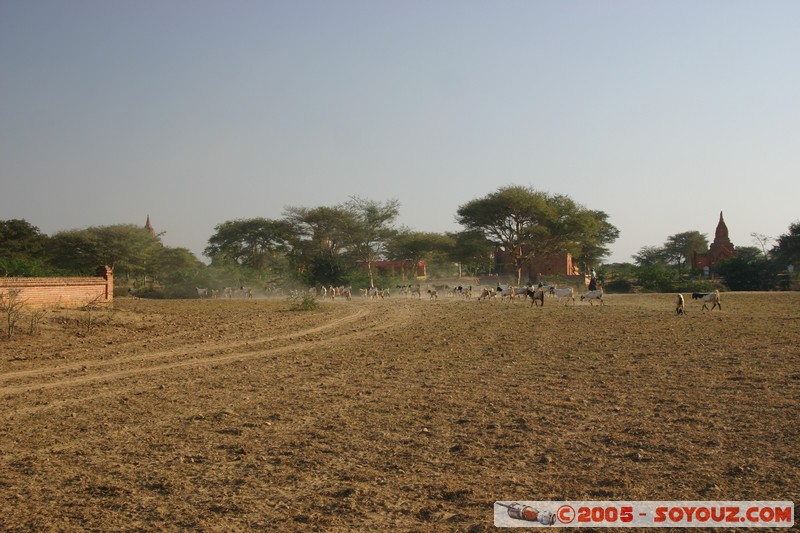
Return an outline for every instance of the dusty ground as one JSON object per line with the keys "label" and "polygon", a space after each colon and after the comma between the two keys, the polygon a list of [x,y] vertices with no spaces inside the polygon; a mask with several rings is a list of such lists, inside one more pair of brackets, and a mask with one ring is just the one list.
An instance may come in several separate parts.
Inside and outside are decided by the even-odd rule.
{"label": "dusty ground", "polygon": [[549,299],[544,308],[453,299],[328,302],[315,312],[295,312],[283,300],[186,301],[117,300],[114,312],[96,315],[90,332],[81,313],[55,310],[42,319],[38,336],[23,331],[0,345],[0,530],[332,530],[491,530],[494,500],[800,500],[800,294],[723,294],[724,311],[700,312],[700,304],[688,300],[689,316],[675,317],[670,295],[609,295],[606,306],[559,306]]}

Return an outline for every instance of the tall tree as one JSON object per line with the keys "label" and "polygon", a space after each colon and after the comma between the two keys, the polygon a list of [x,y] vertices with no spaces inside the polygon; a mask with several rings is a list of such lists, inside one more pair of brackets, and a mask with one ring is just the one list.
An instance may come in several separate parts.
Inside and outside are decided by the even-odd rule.
{"label": "tall tree", "polygon": [[619,236],[619,230],[608,222],[608,216],[605,212],[596,210],[583,210],[578,213],[579,223],[579,231],[583,231],[583,237],[576,245],[572,251],[574,256],[582,266],[584,272],[588,272],[589,268],[599,263],[602,258],[611,253],[607,245],[615,241]]}
{"label": "tall tree", "polygon": [[604,245],[614,241],[619,232],[607,222],[604,212],[597,220],[599,212],[588,211],[565,195],[551,195],[523,186],[508,186],[500,189],[483,198],[473,200],[459,207],[456,220],[470,231],[481,231],[486,238],[507,252],[510,256],[517,275],[517,284],[521,282],[523,266],[532,258],[569,251],[580,250],[586,246],[586,253],[601,252]]}
{"label": "tall tree", "polygon": [[100,260],[98,264],[111,266],[117,273],[133,277],[147,273],[148,262],[152,262],[155,256],[163,247],[159,238],[142,226],[130,224],[119,224],[115,225],[91,227],[85,230],[94,244]]}
{"label": "tall tree", "polygon": [[716,267],[716,272],[723,277],[725,283],[731,290],[738,291],[769,290],[775,287],[776,283],[775,273],[768,260],[763,256],[763,251],[756,247],[748,247],[742,246],[737,248],[737,256],[723,260]]}
{"label": "tall tree", "polygon": [[390,238],[394,236],[396,232],[392,225],[399,213],[399,203],[395,198],[382,203],[356,197],[352,197],[343,207],[353,216],[353,224],[348,233],[348,241],[346,246],[351,254],[366,265],[370,287],[374,289],[373,263],[383,257]]}
{"label": "tall tree", "polygon": [[702,253],[708,251],[708,240],[706,234],[702,234],[697,231],[686,231],[668,237],[662,249],[667,262],[676,266],[679,278],[682,274],[683,268],[690,261],[695,252]]}
{"label": "tall tree", "polygon": [[55,233],[51,238],[51,260],[56,266],[72,272],[88,275],[94,272],[98,265],[109,265],[120,279],[147,274],[148,264],[162,247],[159,238],[143,227],[131,224],[119,224],[107,226],[96,226],[81,230],[72,230]]}
{"label": "tall tree", "polygon": [[229,260],[240,266],[246,266],[258,273],[264,273],[270,266],[280,262],[290,249],[290,243],[293,237],[293,229],[290,223],[284,220],[275,220],[263,218],[250,218],[223,222],[215,226],[215,232],[209,240],[204,252],[213,262],[222,263]]}
{"label": "tall tree", "polygon": [[342,282],[348,271],[348,265],[341,253],[348,241],[350,232],[355,223],[353,214],[341,206],[328,207],[322,206],[313,208],[297,207],[290,207],[285,210],[284,220],[291,225],[295,237],[292,247],[291,258],[296,275],[308,284],[336,285]]}
{"label": "tall tree", "polygon": [[486,238],[509,253],[517,274],[517,282],[521,281],[521,273],[523,265],[533,252],[532,248],[525,249],[526,244],[538,243],[536,250],[540,252],[553,248],[553,236],[550,229],[557,217],[554,209],[549,203],[547,194],[524,187],[515,186],[502,188],[483,198],[473,200],[459,207],[456,220],[470,231],[478,231],[483,233]]}
{"label": "tall tree", "polygon": [[22,219],[0,220],[0,259],[14,259],[22,257],[28,258],[43,257],[48,239],[47,235],[41,233],[39,228]]}
{"label": "tall tree", "polygon": [[47,276],[55,273],[48,264],[46,251],[49,240],[48,236],[40,232],[39,228],[22,219],[0,220],[0,276]]}
{"label": "tall tree", "polygon": [[329,207],[322,206],[313,208],[297,207],[290,207],[285,210],[284,220],[291,224],[294,232],[299,236],[308,240],[316,252],[329,252],[335,255],[339,254],[343,245],[347,242],[349,233],[355,224],[354,213],[341,206]]}
{"label": "tall tree", "polygon": [[424,260],[431,261],[437,258],[440,259],[448,256],[454,245],[454,239],[446,235],[432,232],[419,232],[404,230],[395,235],[387,244],[387,256],[390,260],[403,261],[408,261],[410,269],[403,269],[404,276],[413,278],[416,274],[417,265]]}
{"label": "tall tree", "polygon": [[91,236],[84,230],[67,230],[58,232],[51,236],[48,246],[48,254],[53,265],[69,274],[89,275],[96,270],[100,264],[99,253]]}
{"label": "tall tree", "polygon": [[774,238],[757,232],[751,232],[750,236],[753,240],[754,243],[758,245],[762,252],[764,258],[767,259],[769,258],[769,253],[767,249],[767,246],[770,242],[775,240]]}
{"label": "tall tree", "polygon": [[800,221],[790,224],[788,232],[779,236],[775,245],[770,252],[770,257],[776,262],[779,269],[784,271],[789,265],[793,265],[795,272],[800,271]]}
{"label": "tall tree", "polygon": [[649,266],[662,265],[666,264],[665,252],[663,248],[652,246],[641,247],[638,253],[633,255],[632,257],[637,266]]}
{"label": "tall tree", "polygon": [[454,241],[450,256],[452,261],[458,263],[461,273],[466,272],[470,275],[477,275],[491,271],[491,255],[493,248],[492,242],[487,239],[483,232],[472,230],[448,234]]}
{"label": "tall tree", "polygon": [[204,264],[196,258],[194,254],[186,248],[164,247],[160,247],[153,255],[149,264],[150,274],[155,278],[162,281],[174,276],[180,272],[201,272],[206,269]]}

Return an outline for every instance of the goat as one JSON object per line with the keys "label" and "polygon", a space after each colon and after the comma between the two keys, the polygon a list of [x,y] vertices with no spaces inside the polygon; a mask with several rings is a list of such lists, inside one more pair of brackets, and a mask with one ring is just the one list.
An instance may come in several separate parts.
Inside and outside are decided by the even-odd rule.
{"label": "goat", "polygon": [[223,293],[225,297],[229,299],[232,298],[233,294],[233,291],[232,287],[226,287],[223,289]]}
{"label": "goat", "polygon": [[206,288],[200,288],[196,287],[197,294],[199,298],[203,298],[207,296],[208,294],[208,289]]}
{"label": "goat", "polygon": [[721,311],[721,305],[719,289],[714,291],[716,292],[707,294],[701,298],[702,302],[703,302],[702,309],[708,309],[707,304],[714,302],[710,310],[711,311],[718,306]]}
{"label": "goat", "polygon": [[530,297],[532,301],[531,306],[536,305],[538,308],[540,301],[542,308],[544,304],[544,294],[545,294],[544,290],[536,288],[538,289],[527,289],[526,296]]}
{"label": "goat", "polygon": [[675,305],[676,303],[676,315],[685,315],[684,298],[682,294],[678,294],[677,293]]}
{"label": "goat", "polygon": [[515,294],[514,287],[510,286],[510,285],[504,288],[499,284],[495,290],[495,294],[499,294],[501,296],[501,300],[505,302],[505,298],[509,298],[509,301],[513,301]]}
{"label": "goat", "polygon": [[556,286],[554,285],[549,285],[551,284],[546,285],[540,282],[538,286],[538,288],[542,290],[546,293],[551,296],[555,296]]}
{"label": "goat", "polygon": [[217,289],[211,289],[212,299],[218,299],[219,295],[219,290]]}
{"label": "goat", "polygon": [[428,289],[427,293],[428,292],[430,296],[430,299],[438,299],[438,294],[437,289],[433,288],[435,289]]}
{"label": "goat", "polygon": [[585,294],[581,295],[580,299],[581,301],[588,300],[593,307],[593,300],[599,300],[601,305],[604,305],[603,296],[603,289],[598,289],[596,290],[590,291]]}
{"label": "goat", "polygon": [[573,305],[575,305],[575,299],[574,292],[572,288],[563,288],[559,289],[553,289],[553,294],[557,299],[558,304],[562,298],[570,299],[573,301]]}
{"label": "goat", "polygon": [[483,288],[480,295],[477,299],[479,303],[480,303],[486,299],[495,297],[495,294],[494,289],[490,288]]}
{"label": "goat", "polygon": [[383,299],[389,296],[389,289],[372,288],[368,289],[368,294],[373,300],[378,298]]}
{"label": "goat", "polygon": [[529,287],[528,286],[525,286],[521,287],[510,287],[512,291],[512,293],[514,297],[518,296],[522,296],[523,300],[524,299],[528,296]]}

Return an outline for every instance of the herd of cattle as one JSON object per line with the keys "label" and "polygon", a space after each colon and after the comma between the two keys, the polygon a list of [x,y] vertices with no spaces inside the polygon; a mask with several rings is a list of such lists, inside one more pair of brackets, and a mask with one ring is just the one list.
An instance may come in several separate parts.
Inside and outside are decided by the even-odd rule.
{"label": "herd of cattle", "polygon": [[[394,293],[407,298],[428,299],[437,300],[440,295],[470,299],[476,296],[477,302],[482,303],[495,300],[510,302],[530,299],[532,306],[544,306],[545,297],[552,298],[559,304],[564,301],[565,305],[576,304],[576,291],[572,288],[559,288],[554,285],[545,285],[541,283],[537,286],[528,285],[520,286],[499,284],[495,287],[477,287],[460,285],[452,287],[448,285],[429,285],[424,288],[419,285],[395,285]],[[221,290],[196,287],[199,298],[248,298],[253,298],[253,288],[243,286],[238,288],[226,287]],[[342,298],[349,301],[353,299],[353,291],[349,286],[310,287],[307,294],[313,298],[332,299]],[[720,292],[717,290],[711,293],[692,293],[692,299],[701,301],[703,310],[721,309]],[[393,292],[388,288],[364,288],[359,291],[362,298],[376,300],[389,298]],[[580,302],[588,301],[593,307],[594,301],[598,301],[600,305],[605,305],[603,288],[599,288],[578,295]],[[302,291],[296,290],[285,292],[279,288],[265,288],[264,295],[268,297],[300,296]],[[676,300],[676,314],[681,315],[686,313],[684,296],[677,293]]]}

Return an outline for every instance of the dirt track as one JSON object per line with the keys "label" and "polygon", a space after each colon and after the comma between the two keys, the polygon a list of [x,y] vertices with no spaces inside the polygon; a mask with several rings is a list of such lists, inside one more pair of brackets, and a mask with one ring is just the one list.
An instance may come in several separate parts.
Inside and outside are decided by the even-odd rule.
{"label": "dirt track", "polygon": [[798,500],[800,489],[800,428],[800,294],[775,294],[723,294],[724,311],[700,312],[697,302],[687,302],[689,316],[673,317],[671,295],[609,296],[606,307],[513,304],[487,303],[443,298],[437,301],[403,299],[325,303],[319,312],[292,312],[283,300],[173,301],[118,300],[115,311],[87,334],[75,315],[51,312],[37,337],[22,334],[0,344],[0,529],[113,530],[304,530],[311,529],[490,530],[495,500]]}

